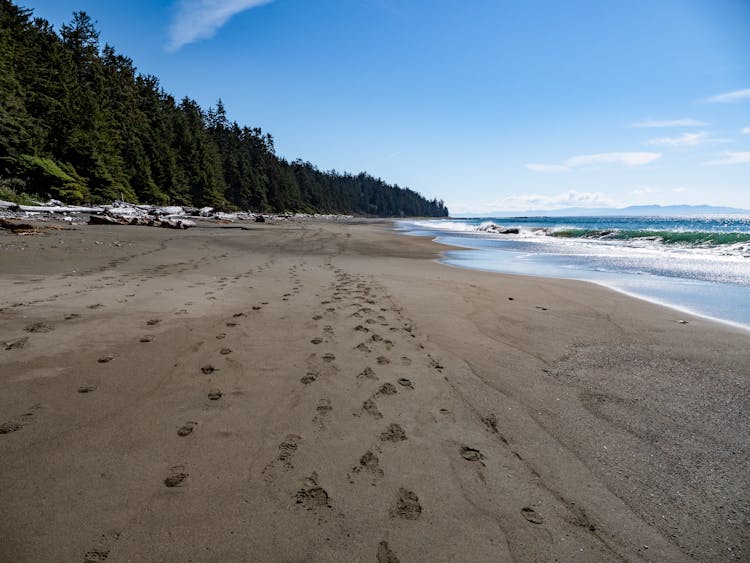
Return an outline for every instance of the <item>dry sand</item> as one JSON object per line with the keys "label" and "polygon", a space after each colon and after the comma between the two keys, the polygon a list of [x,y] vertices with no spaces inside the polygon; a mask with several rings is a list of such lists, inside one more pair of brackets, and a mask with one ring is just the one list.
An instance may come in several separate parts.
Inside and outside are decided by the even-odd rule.
{"label": "dry sand", "polygon": [[0,560],[7,561],[612,561],[750,560],[750,420],[749,333],[639,301],[588,283],[498,275],[451,268],[435,261],[441,248],[427,240],[391,234],[384,224],[291,223],[255,225],[249,231],[196,228],[185,233],[142,227],[92,227],[25,237],[0,232],[0,343],[0,416]]}

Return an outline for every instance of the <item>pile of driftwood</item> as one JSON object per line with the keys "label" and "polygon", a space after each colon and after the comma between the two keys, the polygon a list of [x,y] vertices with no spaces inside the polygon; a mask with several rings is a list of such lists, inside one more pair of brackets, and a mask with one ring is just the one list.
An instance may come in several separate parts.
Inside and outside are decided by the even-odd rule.
{"label": "pile of driftwood", "polygon": [[[274,222],[292,219],[349,220],[352,216],[334,215],[285,214],[267,215],[250,212],[237,212],[229,213],[218,211],[210,207],[199,208],[176,206],[158,206],[133,204],[122,201],[115,201],[111,205],[91,206],[70,206],[56,200],[50,200],[46,203],[36,203],[32,205],[22,205],[0,200],[0,216],[10,220],[37,219],[56,219],[71,223],[76,223],[88,218],[88,223],[94,225],[136,225],[178,229],[185,229],[196,226],[197,222],[220,224],[251,222],[262,223],[269,220]],[[0,228],[17,231],[1,224]],[[13,226],[19,224],[12,221]]]}

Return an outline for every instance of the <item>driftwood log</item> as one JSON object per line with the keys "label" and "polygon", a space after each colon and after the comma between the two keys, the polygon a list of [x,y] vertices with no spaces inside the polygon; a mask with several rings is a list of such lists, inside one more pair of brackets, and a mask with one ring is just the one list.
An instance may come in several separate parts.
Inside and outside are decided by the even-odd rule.
{"label": "driftwood log", "polygon": [[195,226],[195,222],[185,219],[158,219],[151,216],[128,217],[122,216],[100,215],[91,215],[89,219],[89,224],[100,225],[131,225],[152,226],[175,229],[186,229]]}

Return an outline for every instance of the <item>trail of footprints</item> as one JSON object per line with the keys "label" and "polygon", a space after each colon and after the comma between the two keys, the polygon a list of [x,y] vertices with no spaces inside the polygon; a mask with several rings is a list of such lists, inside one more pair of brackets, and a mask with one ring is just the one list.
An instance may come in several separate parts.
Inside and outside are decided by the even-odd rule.
{"label": "trail of footprints", "polygon": [[[387,401],[408,401],[411,393],[418,392],[418,384],[406,377],[394,377],[389,381],[380,381],[395,371],[389,365],[410,366],[413,360],[407,355],[395,353],[396,346],[391,335],[400,332],[407,335],[407,346],[421,352],[411,322],[402,318],[401,311],[391,304],[386,293],[365,276],[355,276],[329,266],[335,276],[327,295],[321,296],[320,309],[310,316],[319,332],[309,340],[316,351],[308,356],[305,373],[300,378],[301,384],[312,392],[320,393],[312,418],[313,426],[319,434],[312,437],[313,441],[325,438],[330,419],[338,413],[339,417],[354,416],[372,426],[372,441],[352,464],[347,474],[349,483],[354,485],[361,480],[375,487],[388,471],[381,461],[383,448],[396,447],[408,440],[408,429],[398,422],[385,422],[379,405]],[[336,326],[350,326],[352,331],[363,338],[354,348],[343,352],[360,363],[362,367],[351,379],[354,393],[361,394],[364,389],[371,388],[370,395],[364,397],[360,408],[353,412],[339,409],[324,392],[326,381],[343,376],[337,362],[337,355],[343,351],[337,344],[332,319],[338,319]],[[325,477],[312,470],[306,473],[293,498],[296,505],[315,514],[321,522],[332,515],[335,501],[324,487]],[[278,445],[278,454],[263,470],[264,479],[270,483],[281,475],[294,469],[294,455],[306,443],[302,435],[290,434]],[[391,519],[418,520],[423,512],[422,502],[416,492],[402,487],[394,491],[388,515]],[[398,557],[385,540],[377,548],[377,561],[398,561]],[[476,455],[483,456],[478,450],[469,449]]]}
{"label": "trail of footprints", "polygon": [[[434,373],[441,374],[444,368],[438,359],[426,354],[411,321],[403,317],[400,309],[391,302],[385,292],[365,276],[355,276],[329,266],[335,277],[329,294],[321,298],[320,309],[311,317],[320,332],[309,341],[316,347],[334,346],[336,342],[332,326],[326,319],[350,319],[352,331],[362,337],[361,343],[344,352],[362,360],[362,369],[350,378],[354,393],[366,388],[372,389],[359,408],[350,413],[341,412],[339,416],[351,415],[363,421],[369,420],[372,428],[372,440],[357,460],[352,460],[347,476],[351,485],[363,482],[376,487],[388,470],[380,459],[385,448],[396,448],[408,440],[408,428],[395,421],[386,421],[379,406],[391,401],[409,401],[409,394],[419,392],[418,382],[406,377],[394,377],[392,364],[403,367],[412,366],[413,359],[403,352],[404,344],[417,352]],[[324,487],[325,477],[311,471],[306,473],[294,497],[296,505],[315,513],[322,522],[332,514],[336,502]],[[301,384],[313,392],[317,383],[341,376],[334,352],[311,353],[308,359],[306,372],[301,378]],[[393,491],[388,517],[395,520],[420,520],[423,512],[423,502],[417,493],[405,487]],[[289,434],[279,446],[279,453],[263,471],[266,481],[270,483],[279,475],[279,471],[288,472],[294,469],[293,457],[305,442],[301,435]],[[320,434],[311,439],[324,439],[329,420],[339,410],[325,394],[318,399],[312,421]],[[475,465],[480,474],[485,465],[485,455],[477,448],[464,444],[455,453],[467,463]],[[384,562],[398,562],[398,555],[384,539],[377,547],[376,560]],[[544,518],[530,506],[522,507],[520,515],[528,525],[537,526],[544,524]],[[511,447],[498,431],[496,417],[491,414],[483,419],[489,431],[494,433],[506,447]],[[402,332],[398,340],[400,352],[395,353],[396,346],[389,335]],[[452,417],[448,409],[439,409],[442,415]],[[348,325],[340,321],[337,326]]]}
{"label": "trail of footprints", "polygon": [[[337,346],[332,320],[351,320],[351,330],[362,337],[361,342],[352,349],[345,352],[360,358],[364,367],[351,379],[355,389],[368,388],[373,390],[363,401],[359,409],[342,415],[373,421],[373,439],[348,471],[349,484],[354,484],[360,479],[366,479],[374,487],[387,471],[379,459],[384,447],[397,447],[408,439],[408,430],[397,422],[383,423],[384,416],[378,406],[387,401],[408,400],[408,394],[418,392],[418,385],[405,376],[381,383],[381,377],[393,371],[388,365],[411,366],[412,358],[392,353],[396,346],[389,336],[401,332],[409,337],[404,341],[420,354],[424,354],[411,321],[402,317],[401,310],[390,302],[385,292],[365,276],[351,275],[328,264],[335,280],[330,287],[330,294],[320,300],[320,309],[311,316],[320,332],[310,339],[310,344],[322,350],[308,355],[305,374],[299,379],[304,388],[314,389],[318,383],[332,380],[340,374],[335,353],[325,348]],[[325,480],[312,470],[295,493],[294,504],[308,511],[316,512],[320,521],[329,513],[335,502],[322,485]],[[288,434],[278,446],[278,453],[262,471],[263,478],[269,484],[281,475],[294,469],[293,458],[306,441],[301,434]],[[401,487],[393,495],[389,516],[394,519],[419,520],[424,507],[414,491]],[[312,420],[314,426],[323,437],[336,408],[328,397],[322,396],[317,400]],[[169,468],[162,484],[169,489],[181,488],[190,479],[186,465],[178,464]],[[205,396],[212,403],[223,399],[223,390],[211,384],[213,374],[221,370],[210,363],[200,367],[200,375],[207,378]],[[6,350],[22,348],[34,334],[49,332],[57,328],[51,324],[36,322],[26,327],[27,335],[5,344]],[[16,432],[33,419],[38,404],[15,419],[0,424],[0,435]],[[284,303],[301,292],[302,284],[297,269],[305,267],[301,264],[288,267],[290,290],[280,296]],[[250,315],[258,314],[268,302],[262,301],[250,306],[247,312],[238,312],[225,322],[225,327],[231,330]],[[478,449],[463,446],[458,453],[465,461],[483,466],[485,457]],[[397,562],[399,558],[386,541],[380,541],[376,555],[378,561]],[[200,427],[197,420],[186,420],[178,426],[176,432],[178,439],[187,439]],[[541,525],[545,520],[532,507],[524,507],[520,515],[531,525]],[[252,275],[255,271],[251,269],[232,278],[222,277],[216,282],[219,290]],[[84,561],[103,560],[110,551],[94,549],[86,553]],[[507,441],[499,434],[494,414],[482,419],[507,447]],[[84,395],[96,392],[97,384],[86,384],[78,387],[77,392]],[[438,374],[443,368],[439,361],[426,354],[425,360]],[[233,353],[229,347],[223,346],[217,350],[217,358],[228,357]],[[158,317],[145,321],[146,327],[155,328],[163,322]],[[170,276],[166,266],[156,267],[149,273]],[[145,344],[154,341],[154,334],[143,334],[138,341]],[[267,262],[256,267],[255,272],[262,273],[273,264]],[[99,364],[115,360],[114,354],[98,358]],[[226,331],[214,335],[218,343],[227,337]],[[190,264],[172,264],[182,272],[186,271]],[[72,313],[65,316],[65,321],[79,318],[80,314]],[[205,291],[206,300],[215,299],[213,290]],[[89,309],[100,308],[102,304],[92,304]],[[452,415],[445,409],[441,409],[442,415]],[[185,314],[188,310],[182,309],[175,314]],[[197,281],[192,287],[206,283]]]}

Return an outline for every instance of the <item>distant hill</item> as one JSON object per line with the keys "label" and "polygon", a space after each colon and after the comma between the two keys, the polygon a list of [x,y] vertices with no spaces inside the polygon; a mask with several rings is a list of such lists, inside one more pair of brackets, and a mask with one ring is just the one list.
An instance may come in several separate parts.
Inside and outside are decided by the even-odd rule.
{"label": "distant hill", "polygon": [[520,217],[524,216],[535,217],[603,216],[685,216],[708,215],[750,214],[750,210],[731,207],[704,205],[671,205],[667,206],[655,205],[640,205],[621,208],[582,208],[578,207],[553,210],[499,211],[490,212],[479,214],[465,214],[460,217]]}
{"label": "distant hill", "polygon": [[392,185],[366,173],[353,174],[319,170],[315,165],[299,160],[290,162],[276,155],[272,135],[229,120],[221,100],[207,111],[189,98],[178,100],[161,88],[157,77],[139,74],[132,60],[100,41],[92,19],[82,11],[74,14],[71,23],[62,25],[58,34],[46,20],[33,17],[32,10],[19,7],[9,0],[0,0],[0,199],[22,200],[26,193],[41,199],[51,197],[70,203],[108,203],[117,198],[133,202],[278,212],[289,211],[362,214],[380,216],[448,216],[442,201],[428,200],[413,190]]}

